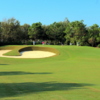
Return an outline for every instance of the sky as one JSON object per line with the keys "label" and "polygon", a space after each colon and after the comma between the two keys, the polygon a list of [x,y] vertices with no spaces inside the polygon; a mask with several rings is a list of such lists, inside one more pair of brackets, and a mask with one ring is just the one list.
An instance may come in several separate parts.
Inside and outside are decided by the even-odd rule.
{"label": "sky", "polygon": [[1,22],[5,20],[6,19],[14,18],[19,21],[21,25],[25,24],[26,23],[32,25],[33,23],[40,22],[43,24],[41,25],[49,25],[55,22],[58,22],[63,21],[67,18],[70,22],[77,21],[79,21],[84,20],[84,24],[88,26],[92,26],[94,24],[98,24],[100,27],[100,0],[0,0],[0,20]]}

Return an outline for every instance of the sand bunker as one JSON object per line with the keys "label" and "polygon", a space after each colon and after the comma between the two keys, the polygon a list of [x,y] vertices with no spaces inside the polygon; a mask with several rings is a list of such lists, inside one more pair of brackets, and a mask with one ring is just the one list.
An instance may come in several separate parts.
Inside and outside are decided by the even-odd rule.
{"label": "sand bunker", "polygon": [[43,58],[50,57],[56,55],[56,54],[51,52],[45,51],[26,51],[20,52],[21,56],[6,56],[2,55],[8,52],[12,50],[0,50],[0,57],[4,57],[13,58]]}

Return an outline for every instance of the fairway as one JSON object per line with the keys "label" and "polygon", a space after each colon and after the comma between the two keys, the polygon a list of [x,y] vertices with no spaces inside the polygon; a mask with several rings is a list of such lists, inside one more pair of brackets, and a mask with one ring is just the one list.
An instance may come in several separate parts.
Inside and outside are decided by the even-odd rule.
{"label": "fairway", "polygon": [[[100,100],[100,49],[98,48],[89,47],[85,46],[64,46],[58,45],[60,46],[52,45],[38,45],[38,47],[44,47],[53,48],[60,52],[55,56],[44,58],[36,58],[38,59],[32,58],[12,58],[0,57],[0,100]],[[5,47],[0,47],[2,51],[3,49],[7,50],[11,47],[13,52],[12,52],[6,55],[14,54],[18,51],[17,50],[13,51],[16,47],[19,48],[26,47],[28,46],[3,46]]]}

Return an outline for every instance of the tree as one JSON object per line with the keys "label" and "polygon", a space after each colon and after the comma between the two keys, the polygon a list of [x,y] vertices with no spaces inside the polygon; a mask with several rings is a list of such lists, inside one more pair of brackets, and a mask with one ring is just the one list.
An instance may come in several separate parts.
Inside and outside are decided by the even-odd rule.
{"label": "tree", "polygon": [[42,25],[43,32],[42,37],[42,39],[48,41],[49,39],[48,35],[46,34],[48,30],[49,26],[45,25]]}
{"label": "tree", "polygon": [[25,24],[21,26],[20,27],[20,38],[23,43],[24,43],[29,39],[28,30],[30,26],[31,25]]}
{"label": "tree", "polygon": [[42,35],[43,32],[42,25],[39,21],[38,23],[33,23],[32,26],[30,26],[28,30],[28,34],[31,39],[36,39],[34,40],[39,39],[40,39]]}
{"label": "tree", "polygon": [[67,41],[71,41],[70,42],[75,44],[76,42],[80,42],[80,43],[84,41],[85,41],[84,35],[85,36],[87,32],[86,27],[87,26],[83,24],[83,20],[81,21],[75,21],[68,24],[68,26],[67,26],[65,31],[64,32],[66,33],[65,37]]}
{"label": "tree", "polygon": [[0,43],[2,40],[1,41],[2,38],[2,34],[1,25],[1,21],[0,23]]}
{"label": "tree", "polygon": [[93,25],[88,28],[88,41],[92,46],[96,46],[97,45],[95,44],[100,42],[100,29],[98,25],[96,24]]}
{"label": "tree", "polygon": [[54,44],[59,43],[64,43],[65,39],[64,37],[65,35],[64,31],[66,27],[68,24],[67,20],[65,23],[65,21],[63,22],[54,22],[53,24],[49,25],[47,30],[46,33],[49,38],[49,39],[54,41]]}
{"label": "tree", "polygon": [[2,41],[7,43],[8,42],[12,42],[13,43],[17,41],[19,41],[19,37],[20,33],[19,34],[20,30],[20,25],[19,21],[13,18],[6,20],[2,22],[1,22],[2,36]]}

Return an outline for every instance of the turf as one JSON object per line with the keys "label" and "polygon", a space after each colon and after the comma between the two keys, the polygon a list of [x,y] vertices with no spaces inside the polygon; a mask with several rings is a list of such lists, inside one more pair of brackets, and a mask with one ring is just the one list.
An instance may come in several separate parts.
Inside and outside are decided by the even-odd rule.
{"label": "turf", "polygon": [[[100,72],[100,49],[91,47],[71,46],[60,46],[45,45],[40,47],[48,47],[57,49],[60,53],[60,55],[48,58],[38,59],[24,59],[8,58],[0,57],[0,100],[100,100],[100,78],[99,80]],[[5,47],[9,47],[11,46],[7,46]],[[3,46],[2,49],[4,48]]]}
{"label": "turf", "polygon": [[11,51],[4,54],[2,55],[11,56],[20,56],[21,55],[20,52],[23,51],[34,51],[32,50],[39,51],[37,50],[42,51],[46,51],[55,53],[55,55],[59,55],[59,51],[56,49],[48,47],[44,47],[34,46],[3,46],[5,47],[1,47],[0,50],[11,50]]}

